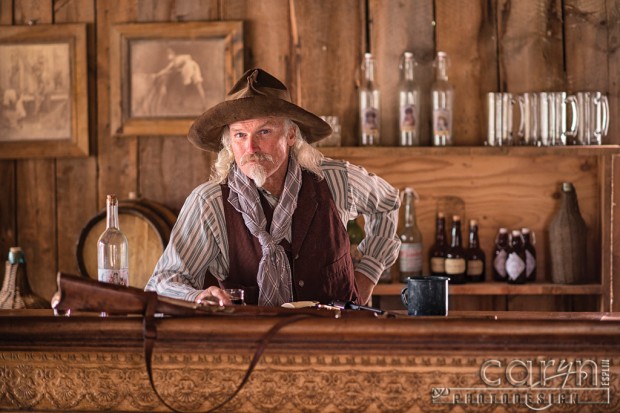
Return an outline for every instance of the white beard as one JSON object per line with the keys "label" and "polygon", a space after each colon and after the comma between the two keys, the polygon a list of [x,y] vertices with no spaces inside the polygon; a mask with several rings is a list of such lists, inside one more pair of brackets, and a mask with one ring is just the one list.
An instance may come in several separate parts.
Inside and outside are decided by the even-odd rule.
{"label": "white beard", "polygon": [[267,174],[265,168],[261,165],[254,165],[250,170],[248,175],[254,182],[257,187],[262,187],[265,183],[267,176]]}

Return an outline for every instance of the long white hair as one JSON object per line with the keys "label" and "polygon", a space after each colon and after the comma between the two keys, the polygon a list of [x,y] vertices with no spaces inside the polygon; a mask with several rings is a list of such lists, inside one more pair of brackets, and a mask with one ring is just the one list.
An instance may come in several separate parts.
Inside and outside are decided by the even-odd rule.
{"label": "long white hair", "polygon": [[[301,168],[305,169],[317,175],[319,179],[323,179],[323,173],[320,167],[321,162],[324,157],[322,153],[307,143],[298,126],[294,122],[289,119],[284,119],[284,133],[288,134],[293,127],[295,137],[295,141],[290,150],[290,156],[295,156]],[[223,147],[218,154],[217,158],[213,166],[210,179],[218,183],[222,183],[226,181],[232,165],[235,161],[231,145],[230,133],[227,125],[222,134],[222,143]]]}

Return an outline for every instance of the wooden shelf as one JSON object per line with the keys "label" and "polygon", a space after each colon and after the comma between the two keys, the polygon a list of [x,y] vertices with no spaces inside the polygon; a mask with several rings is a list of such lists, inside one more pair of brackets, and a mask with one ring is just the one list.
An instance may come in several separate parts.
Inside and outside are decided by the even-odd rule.
{"label": "wooden shelf", "polygon": [[458,155],[473,156],[527,156],[525,157],[552,155],[589,156],[606,155],[620,152],[620,145],[593,145],[591,146],[566,146],[544,147],[514,146],[495,147],[481,146],[423,147],[391,147],[387,146],[367,147],[346,146],[340,147],[317,147],[325,156],[337,158],[342,157],[346,158],[357,157],[399,157],[422,156]]}
{"label": "wooden shelf", "polygon": [[[517,285],[497,282],[485,282],[483,283],[460,284],[448,286],[450,295],[600,295],[603,287],[599,284],[587,284],[575,285],[544,283],[537,283]],[[406,284],[400,283],[394,283],[392,284],[378,284],[373,291],[373,296],[389,296],[394,295],[399,296]]]}

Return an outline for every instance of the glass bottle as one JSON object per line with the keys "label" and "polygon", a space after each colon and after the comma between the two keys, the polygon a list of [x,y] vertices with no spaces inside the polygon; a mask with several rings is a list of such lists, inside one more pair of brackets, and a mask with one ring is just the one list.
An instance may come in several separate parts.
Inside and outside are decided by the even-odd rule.
{"label": "glass bottle", "polygon": [[401,58],[400,67],[401,75],[399,87],[399,127],[400,133],[399,146],[420,146],[419,125],[420,99],[420,89],[414,80],[414,68],[416,63],[412,52],[405,52]]}
{"label": "glass bottle", "polygon": [[526,261],[525,250],[523,246],[523,242],[520,230],[513,230],[511,236],[509,248],[505,266],[506,268],[507,282],[511,284],[524,284],[526,281]]}
{"label": "glass bottle", "polygon": [[429,250],[429,260],[430,274],[437,276],[445,276],[445,256],[447,247],[446,243],[445,220],[445,215],[441,212],[437,212],[436,221],[435,243]]}
{"label": "glass bottle", "polygon": [[434,64],[436,71],[435,79],[431,87],[432,114],[433,146],[451,146],[453,143],[452,129],[453,119],[453,109],[454,91],[452,86],[448,81],[447,71],[448,63],[448,58],[445,52],[439,51]]}
{"label": "glass bottle", "polygon": [[408,277],[422,275],[422,254],[423,246],[422,235],[417,225],[414,204],[415,193],[413,189],[408,187],[404,189],[405,219],[405,223],[403,228],[399,235],[401,242],[399,257],[400,281],[405,283]]}
{"label": "glass bottle", "polygon": [[535,244],[535,237],[529,228],[525,227],[521,229],[521,233],[523,238],[526,257],[526,279],[528,282],[532,282],[536,280],[537,266]]}
{"label": "glass bottle", "polygon": [[348,221],[347,226],[347,230],[349,238],[350,243],[350,247],[351,257],[355,268],[362,258],[362,253],[358,250],[358,246],[364,238],[363,230],[355,218],[352,220]]}
{"label": "glass bottle", "polygon": [[465,252],[467,272],[467,282],[481,282],[485,280],[485,254],[479,246],[478,225],[476,220],[470,220],[469,233],[469,242],[468,247]]}
{"label": "glass bottle", "polygon": [[505,228],[500,228],[497,235],[494,249],[493,258],[493,279],[496,281],[506,281],[506,262],[508,251],[509,245],[509,241],[508,230]]}
{"label": "glass bottle", "polygon": [[462,244],[461,225],[460,216],[454,214],[453,218],[451,234],[451,244],[446,253],[445,260],[445,270],[446,274],[450,279],[449,283],[457,284],[466,283],[466,266],[465,253]]}
{"label": "glass bottle", "polygon": [[374,79],[375,62],[372,53],[365,53],[362,65],[362,81],[360,87],[360,135],[359,146],[378,146],[380,142],[380,92]]}
{"label": "glass bottle", "polygon": [[108,195],[106,203],[107,214],[106,229],[98,239],[97,253],[98,261],[98,280],[102,282],[126,286],[128,286],[128,240],[119,227],[118,210],[118,200],[116,195]]}
{"label": "glass bottle", "polygon": [[587,250],[586,239],[587,226],[580,213],[576,192],[572,182],[563,182],[562,187],[560,209],[553,218],[549,226],[549,240],[551,259],[552,279],[553,283],[563,283],[570,284],[586,282],[586,254]]}

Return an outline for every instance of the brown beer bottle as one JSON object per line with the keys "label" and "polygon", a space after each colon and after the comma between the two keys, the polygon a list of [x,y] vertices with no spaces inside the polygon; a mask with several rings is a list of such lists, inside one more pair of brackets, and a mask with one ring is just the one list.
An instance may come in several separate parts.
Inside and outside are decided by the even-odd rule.
{"label": "brown beer bottle", "polygon": [[466,265],[467,270],[466,273],[466,282],[481,282],[485,280],[485,254],[479,246],[478,227],[476,220],[470,220],[469,233],[469,242],[467,250],[465,251]]}
{"label": "brown beer bottle", "polygon": [[509,245],[508,232],[506,228],[500,228],[497,236],[493,256],[493,279],[496,281],[506,281],[506,262]]}
{"label": "brown beer bottle", "polygon": [[508,250],[508,255],[506,261],[506,268],[507,282],[513,284],[524,284],[526,281],[526,258],[522,240],[521,233],[519,230],[513,230],[511,238],[510,246]]}
{"label": "brown beer bottle", "polygon": [[446,274],[450,279],[450,283],[455,284],[461,284],[466,282],[466,267],[465,252],[462,246],[461,225],[460,216],[454,214],[451,233],[451,244],[446,253],[445,260],[445,270]]}
{"label": "brown beer bottle", "polygon": [[529,228],[522,228],[521,232],[523,237],[525,253],[526,255],[526,276],[527,282],[532,282],[536,280],[537,266],[536,252],[534,244],[535,244],[535,239],[534,235]]}
{"label": "brown beer bottle", "polygon": [[429,266],[431,275],[440,276],[445,276],[445,258],[447,246],[446,243],[445,220],[444,214],[438,211],[436,219],[436,232],[435,243],[429,250]]}

